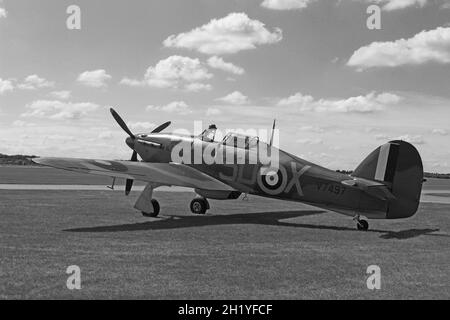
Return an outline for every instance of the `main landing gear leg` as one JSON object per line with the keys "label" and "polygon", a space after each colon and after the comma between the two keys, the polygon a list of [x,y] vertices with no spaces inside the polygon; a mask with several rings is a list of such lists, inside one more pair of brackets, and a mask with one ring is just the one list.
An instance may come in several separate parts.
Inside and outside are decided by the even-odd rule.
{"label": "main landing gear leg", "polygon": [[357,222],[357,228],[358,230],[367,231],[369,227],[369,225],[367,221],[363,219],[360,219],[360,215],[356,215],[353,219],[354,220]]}
{"label": "main landing gear leg", "polygon": [[137,200],[134,206],[134,208],[142,212],[142,215],[146,217],[157,217],[160,211],[160,206],[157,200],[153,199],[152,200],[152,195],[154,187],[153,185],[149,183],[146,186]]}

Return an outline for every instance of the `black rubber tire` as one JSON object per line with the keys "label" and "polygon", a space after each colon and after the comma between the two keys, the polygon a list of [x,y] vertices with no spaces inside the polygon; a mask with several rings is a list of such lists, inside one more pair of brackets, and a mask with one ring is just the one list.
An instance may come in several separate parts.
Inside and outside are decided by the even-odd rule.
{"label": "black rubber tire", "polygon": [[365,220],[359,220],[357,224],[357,228],[358,230],[367,231],[369,227],[369,225],[367,221]]}
{"label": "black rubber tire", "polygon": [[207,210],[209,207],[207,200],[203,198],[195,198],[191,201],[190,205],[190,209],[192,213],[197,214],[205,214]]}
{"label": "black rubber tire", "polygon": [[142,215],[146,217],[157,217],[160,211],[160,206],[157,200],[153,199],[151,201],[153,208],[153,212],[151,213],[149,213],[142,211]]}

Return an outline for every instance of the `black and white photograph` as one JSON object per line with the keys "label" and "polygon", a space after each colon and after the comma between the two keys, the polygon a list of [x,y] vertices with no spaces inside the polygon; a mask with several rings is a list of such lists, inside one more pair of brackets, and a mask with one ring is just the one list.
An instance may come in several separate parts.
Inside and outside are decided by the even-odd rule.
{"label": "black and white photograph", "polygon": [[450,300],[450,0],[0,0],[0,300],[156,300],[168,302],[165,313],[188,319],[259,316],[268,319],[281,313],[277,300]]}

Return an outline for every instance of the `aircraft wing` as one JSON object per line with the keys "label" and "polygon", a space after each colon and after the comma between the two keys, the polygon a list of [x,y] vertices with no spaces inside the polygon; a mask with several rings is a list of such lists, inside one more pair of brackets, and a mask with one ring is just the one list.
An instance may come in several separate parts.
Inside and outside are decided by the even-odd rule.
{"label": "aircraft wing", "polygon": [[187,165],[171,163],[156,163],[125,161],[116,161],[72,158],[59,158],[47,157],[45,158],[33,158],[33,162],[43,165],[71,171],[113,177],[137,180],[154,183],[159,185],[188,187],[209,190],[233,191],[236,190],[226,184]]}

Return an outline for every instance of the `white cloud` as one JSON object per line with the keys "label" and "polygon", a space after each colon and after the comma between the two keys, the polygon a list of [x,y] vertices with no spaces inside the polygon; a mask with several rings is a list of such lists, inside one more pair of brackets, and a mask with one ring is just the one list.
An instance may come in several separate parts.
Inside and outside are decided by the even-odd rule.
{"label": "white cloud", "polygon": [[37,100],[26,106],[27,111],[20,116],[28,117],[45,118],[49,119],[62,120],[73,119],[71,120],[79,119],[86,116],[90,112],[95,111],[99,107],[97,104],[89,102],[74,103],[70,102],[64,102],[56,100]]}
{"label": "white cloud", "polygon": [[302,111],[332,112],[351,113],[368,113],[383,110],[385,106],[397,104],[402,99],[401,97],[391,93],[385,93],[377,94],[372,92],[364,96],[358,96],[345,99],[321,99],[317,100],[309,95],[304,95],[301,93],[297,93],[287,98],[282,99],[278,102],[277,106],[293,106],[297,107]]}
{"label": "white cloud", "polygon": [[386,11],[391,11],[396,10],[403,9],[414,6],[423,7],[427,2],[427,0],[366,0],[366,2],[380,4],[382,5],[382,9]]}
{"label": "white cloud", "polygon": [[405,134],[394,139],[399,140],[401,140],[406,141],[413,144],[420,145],[425,144],[425,142],[422,136],[420,135],[413,135]]}
{"label": "white cloud", "polygon": [[216,108],[211,108],[211,107],[206,110],[206,116],[216,116],[222,114],[222,111],[220,109]]}
{"label": "white cloud", "polygon": [[303,138],[305,139],[300,139],[296,140],[296,142],[302,144],[313,145],[322,144],[323,142],[323,140],[319,138]]}
{"label": "white cloud", "polygon": [[28,122],[21,120],[16,120],[11,124],[15,127],[31,127],[35,125],[36,124]]}
{"label": "white cloud", "polygon": [[264,0],[261,4],[261,6],[267,8],[267,9],[280,10],[286,10],[303,9],[307,7],[311,2],[316,1],[314,0]]}
{"label": "white cloud", "polygon": [[87,71],[86,71],[80,74],[77,79],[78,82],[86,86],[97,88],[105,87],[107,86],[106,81],[111,80],[112,76],[106,73],[107,72],[103,69],[97,69],[99,70]]}
{"label": "white cloud", "polygon": [[146,107],[147,112],[148,111],[161,111],[171,113],[176,113],[184,115],[187,114],[191,113],[190,107],[183,101],[175,101],[163,106],[156,106],[150,105]]}
{"label": "white cloud", "polygon": [[321,127],[317,126],[313,126],[307,125],[309,126],[303,126],[298,128],[298,130],[302,131],[318,133],[322,133],[326,131]]}
{"label": "white cloud", "polygon": [[387,134],[376,134],[375,137],[376,140],[391,140]]}
{"label": "white cloud", "polygon": [[55,83],[47,80],[44,78],[42,78],[35,74],[26,77],[23,82],[16,86],[20,89],[31,90],[35,90],[41,88],[47,88],[54,87]]}
{"label": "white cloud", "polygon": [[235,91],[223,97],[216,99],[217,101],[221,101],[227,103],[235,105],[241,105],[245,104],[249,102],[248,97],[242,94],[242,93],[238,91]]}
{"label": "white cloud", "polygon": [[212,68],[217,69],[234,74],[239,75],[241,75],[245,73],[244,69],[240,67],[233,64],[234,63],[225,62],[222,58],[215,56],[211,56],[207,61],[208,65]]}
{"label": "white cloud", "polygon": [[146,122],[128,122],[127,125],[131,130],[141,130],[139,129],[145,130],[149,130],[153,128],[155,128],[156,125],[154,123]]}
{"label": "white cloud", "polygon": [[195,92],[204,91],[202,90],[208,91],[212,89],[212,86],[209,84],[207,84],[195,82],[194,83],[186,84],[185,87],[184,87],[186,91],[191,92]]}
{"label": "white cloud", "polygon": [[282,39],[282,29],[276,28],[272,31],[268,30],[262,22],[250,19],[245,13],[231,13],[225,17],[218,19],[213,19],[208,23],[202,26],[187,32],[169,36],[163,43],[167,47],[185,48],[198,51],[202,53],[215,55],[236,53],[243,50],[255,49],[259,45],[270,44],[278,42]]}
{"label": "white cloud", "polygon": [[0,78],[0,94],[3,94],[7,92],[13,91],[14,87],[14,86],[11,80],[6,80],[8,79],[2,80],[4,79]]}
{"label": "white cloud", "polygon": [[[162,60],[161,60],[154,66],[150,66],[145,73],[143,80],[138,80],[126,78],[122,79],[120,83],[125,85],[134,86],[147,86],[161,88],[177,88],[184,87],[186,90],[191,91],[210,89],[210,86],[199,83],[202,81],[212,78],[213,76],[201,62],[197,59],[193,59],[188,57],[174,55]],[[193,84],[190,87],[189,84]]]}
{"label": "white cloud", "polygon": [[0,18],[6,18],[7,16],[7,12],[4,8],[0,8]]}
{"label": "white cloud", "polygon": [[408,39],[401,39],[389,42],[374,42],[355,51],[348,61],[346,65],[363,69],[374,67],[395,67],[405,65],[417,65],[429,62],[446,63],[450,63],[450,27],[439,27],[436,29],[428,31],[423,31]]}
{"label": "white cloud", "polygon": [[444,136],[448,134],[448,131],[444,129],[433,129],[431,132],[434,134],[440,135]]}
{"label": "white cloud", "polygon": [[406,134],[399,136],[392,136],[385,134],[378,134],[374,136],[376,140],[388,141],[395,140],[401,140],[406,141],[413,144],[420,145],[425,144],[425,142],[422,135],[414,135]]}
{"label": "white cloud", "polygon": [[305,95],[299,92],[293,95],[286,98],[281,99],[277,104],[279,106],[293,106],[291,105],[297,106],[303,109],[304,108],[308,107],[310,104],[314,102],[314,98],[313,97],[309,95]]}
{"label": "white cloud", "polygon": [[121,84],[133,87],[137,87],[144,86],[146,82],[138,80],[129,78],[128,77],[124,77],[120,82],[120,84]]}
{"label": "white cloud", "polygon": [[65,100],[69,99],[71,96],[71,92],[67,90],[63,90],[61,91],[51,91],[49,95],[54,98]]}

